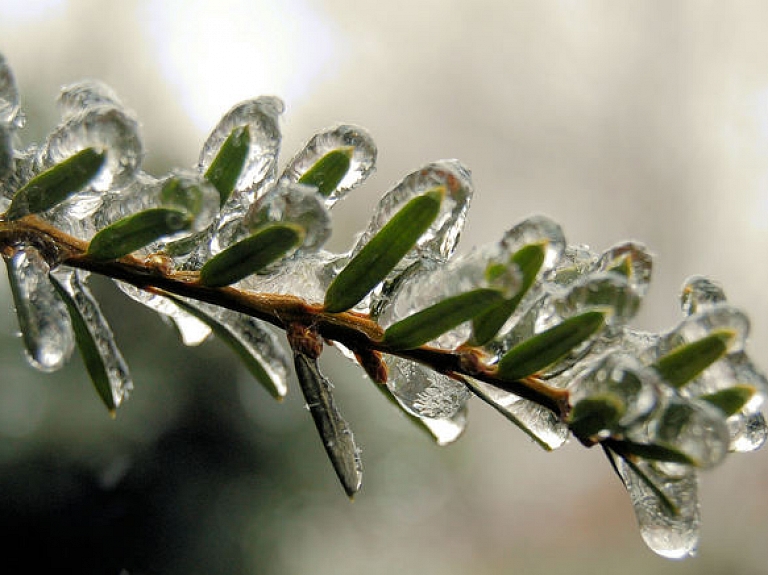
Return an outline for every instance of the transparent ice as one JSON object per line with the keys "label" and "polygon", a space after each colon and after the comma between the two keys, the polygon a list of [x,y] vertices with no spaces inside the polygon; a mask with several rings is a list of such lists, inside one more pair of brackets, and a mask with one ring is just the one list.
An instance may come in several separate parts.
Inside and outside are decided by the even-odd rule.
{"label": "transparent ice", "polygon": [[62,119],[67,120],[77,116],[86,108],[105,106],[123,108],[123,104],[111,87],[97,80],[89,79],[66,85],[62,88],[57,101]]}
{"label": "transparent ice", "polygon": [[612,247],[605,251],[595,265],[595,271],[605,271],[620,270],[619,273],[627,276],[630,285],[640,298],[646,295],[652,277],[652,256],[644,245],[634,242],[623,242]]}
{"label": "transparent ice", "polygon": [[418,417],[441,418],[451,418],[462,409],[471,396],[465,385],[453,379],[438,373],[418,363],[394,356],[388,356],[386,360],[389,371],[387,386],[392,394],[406,411]]}
{"label": "transparent ice", "polygon": [[106,369],[115,406],[119,407],[133,388],[132,380],[126,363],[114,339],[113,333],[96,300],[85,283],[87,276],[85,272],[63,268],[59,268],[52,273],[70,295],[78,309],[94,341]]}
{"label": "transparent ice", "polygon": [[328,153],[339,148],[352,148],[352,154],[349,170],[337,187],[325,200],[326,207],[330,208],[350,191],[364,182],[374,170],[377,152],[376,146],[368,132],[361,127],[344,124],[330,128],[318,133],[310,139],[302,150],[292,158],[284,170],[280,179],[284,181],[293,183],[298,181],[315,163]]}
{"label": "transparent ice", "polygon": [[27,245],[18,247],[12,256],[5,258],[19,326],[29,363],[34,367],[46,373],[60,369],[70,357],[74,348],[74,337],[67,309],[51,285],[48,275],[50,270],[47,262],[35,248]]}
{"label": "transparent ice", "polygon": [[422,416],[418,418],[430,432],[439,446],[445,446],[450,444],[457,440],[463,433],[466,427],[468,419],[468,407],[466,404],[451,417],[437,418]]}
{"label": "transparent ice", "polygon": [[16,128],[23,120],[20,111],[20,99],[13,73],[4,56],[0,53],[0,124],[5,124],[10,127],[13,124]]}
{"label": "transparent ice", "polygon": [[644,542],[657,554],[670,559],[680,559],[695,555],[699,541],[701,520],[698,498],[698,479],[694,470],[688,469],[682,476],[671,478],[659,472],[651,465],[644,461],[639,461],[635,464],[642,475],[653,483],[670,501],[676,508],[678,514],[669,509],[659,496],[635,470],[623,459],[617,458],[616,464],[623,481],[627,487]]}
{"label": "transparent ice", "polygon": [[567,441],[569,433],[568,427],[562,422],[554,412],[538,404],[486,383],[475,379],[469,379],[469,383],[476,394],[516,425],[542,447],[547,450],[553,450],[559,448]]}

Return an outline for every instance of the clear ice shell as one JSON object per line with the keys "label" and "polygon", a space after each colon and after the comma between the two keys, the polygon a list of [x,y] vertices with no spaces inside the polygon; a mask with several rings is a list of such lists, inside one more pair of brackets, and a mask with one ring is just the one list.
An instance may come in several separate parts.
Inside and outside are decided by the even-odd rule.
{"label": "clear ice shell", "polygon": [[195,346],[204,342],[211,334],[211,329],[204,323],[185,311],[181,310],[177,305],[167,298],[160,295],[143,290],[125,282],[115,281],[120,290],[135,301],[151,309],[174,323],[178,330],[183,343],[187,346]]}
{"label": "clear ice shell", "polygon": [[754,451],[762,447],[768,437],[768,426],[764,414],[759,411],[751,409],[745,409],[744,411],[731,417],[726,420],[730,437],[729,451],[743,453]]}
{"label": "clear ice shell", "polygon": [[463,433],[466,428],[468,417],[468,408],[466,404],[451,417],[439,418],[419,417],[419,419],[429,431],[439,446],[446,446],[456,441]]}
{"label": "clear ice shell", "polygon": [[[125,110],[112,106],[96,106],[85,109],[69,118],[55,129],[42,146],[39,152],[38,161],[40,170],[47,169],[68,158],[77,152],[89,147],[106,152],[106,160],[104,166],[91,182],[89,188],[98,192],[121,188],[128,184],[134,176],[142,159],[143,150],[138,131],[138,122]],[[70,200],[74,202],[81,200],[80,196],[88,192],[82,192]]]}
{"label": "clear ice shell", "polygon": [[413,250],[402,259],[395,273],[402,270],[419,258],[427,258],[443,262],[453,253],[464,225],[467,212],[473,192],[469,170],[456,160],[442,160],[428,165],[410,174],[382,197],[376,208],[367,228],[359,237],[351,255],[356,255],[391,218],[412,199],[437,186],[444,186],[446,190],[440,212],[431,226],[421,237]]}
{"label": "clear ice shell", "polygon": [[585,274],[594,270],[598,263],[600,256],[585,245],[568,245],[565,249],[556,264],[546,276],[546,280],[562,286],[568,285]]}
{"label": "clear ice shell", "polygon": [[607,395],[618,399],[626,410],[618,422],[620,429],[637,423],[650,414],[657,404],[659,379],[655,371],[646,367],[634,356],[618,353],[610,353],[595,361],[573,381],[569,387],[571,394],[571,404],[576,405],[579,401],[593,397]]}
{"label": "clear ice shell", "polygon": [[554,412],[536,403],[481,381],[468,378],[468,382],[475,394],[497,410],[516,425],[544,449],[549,451],[559,448],[568,440],[569,430],[566,424],[562,422]]}
{"label": "clear ice shell", "polygon": [[749,318],[740,310],[726,303],[709,305],[701,311],[686,318],[672,330],[661,337],[657,351],[659,355],[663,355],[684,344],[691,343],[708,335],[714,331],[721,330],[730,330],[735,332],[735,338],[729,349],[729,353],[735,353],[743,350],[750,330]]}
{"label": "clear ice shell", "polygon": [[74,348],[74,337],[67,308],[58,296],[48,277],[49,266],[39,252],[31,246],[22,246],[9,258],[5,258],[12,293],[20,330],[29,363],[34,367],[45,372],[51,372],[61,368],[70,357]]}
{"label": "clear ice shell", "polygon": [[20,99],[13,73],[4,56],[0,53],[0,122],[9,126],[18,127],[22,120],[20,113]]}
{"label": "clear ice shell", "polygon": [[701,276],[692,276],[686,280],[682,288],[680,301],[683,314],[689,316],[726,301],[726,297],[722,287],[711,279]]}
{"label": "clear ice shell", "polygon": [[676,506],[679,513],[673,513],[646,482],[627,462],[620,458],[616,458],[617,468],[629,493],[631,502],[640,528],[642,538],[651,550],[667,559],[681,559],[695,555],[699,541],[701,520],[698,498],[698,480],[695,471],[690,469],[681,477],[671,478],[661,473],[645,461],[639,461],[635,464],[644,475]]}
{"label": "clear ice shell", "polygon": [[512,255],[527,245],[545,243],[546,247],[545,255],[540,274],[544,273],[556,266],[565,251],[566,241],[561,226],[546,216],[540,215],[533,215],[520,222],[505,233],[500,243],[501,252]]}
{"label": "clear ice shell", "polygon": [[198,166],[200,173],[205,173],[218,153],[221,146],[235,128],[248,125],[250,136],[249,153],[232,195],[228,203],[240,204],[240,207],[249,205],[257,196],[258,192],[266,182],[274,180],[276,173],[276,163],[281,140],[281,134],[278,123],[280,114],[284,111],[284,104],[279,98],[268,96],[263,96],[258,98],[241,102],[230,109],[222,118],[206,139],[199,157]]}
{"label": "clear ice shell", "polygon": [[86,273],[78,270],[72,270],[60,268],[51,272],[62,285],[72,298],[88,328],[94,340],[107,372],[115,406],[119,407],[133,388],[132,380],[126,363],[114,339],[113,333],[96,300],[85,283]]}
{"label": "clear ice shell", "polygon": [[625,258],[629,258],[629,284],[639,297],[644,297],[650,284],[652,273],[652,256],[644,245],[634,242],[624,242],[613,246],[603,253],[595,266],[597,271],[609,271],[616,267],[621,265]]}
{"label": "clear ice shell", "polygon": [[299,225],[304,229],[305,235],[303,244],[297,251],[303,254],[318,251],[331,235],[331,217],[323,198],[317,193],[316,188],[299,184],[290,184],[281,182],[267,192],[253,204],[246,217],[244,222],[248,229],[253,230],[263,225],[274,222],[291,222]]}
{"label": "clear ice shell", "polygon": [[282,173],[280,180],[293,183],[297,182],[318,160],[328,153],[334,150],[347,147],[352,148],[352,155],[348,172],[338,185],[335,191],[325,198],[326,207],[330,208],[350,191],[364,182],[374,172],[377,153],[377,149],[373,140],[366,130],[358,126],[346,125],[339,125],[320,132],[311,138],[300,152],[292,158]]}
{"label": "clear ice shell", "polygon": [[67,120],[76,116],[87,108],[102,106],[110,106],[121,109],[123,105],[111,87],[97,80],[87,79],[63,86],[57,100],[62,119]]}
{"label": "clear ice shell", "polygon": [[415,362],[394,356],[388,356],[386,362],[389,369],[389,375],[387,381],[387,387],[398,402],[406,411],[418,417],[441,418],[451,418],[462,409],[471,396],[465,385],[453,379],[434,371]]}

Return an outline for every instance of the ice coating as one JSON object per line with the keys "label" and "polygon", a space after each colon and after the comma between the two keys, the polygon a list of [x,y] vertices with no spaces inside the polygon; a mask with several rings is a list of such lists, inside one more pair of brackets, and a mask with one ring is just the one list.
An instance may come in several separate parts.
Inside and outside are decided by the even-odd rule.
{"label": "ice coating", "polygon": [[597,272],[576,280],[562,296],[554,298],[553,303],[556,313],[550,318],[540,317],[537,322],[537,332],[546,327],[551,327],[553,319],[558,317],[564,319],[583,312],[594,310],[607,312],[606,323],[610,326],[615,327],[624,325],[634,317],[639,309],[641,298],[630,281],[626,277],[611,273],[603,272]]}
{"label": "ice coating", "polygon": [[457,440],[463,433],[466,428],[468,417],[468,408],[466,404],[451,417],[440,418],[420,417],[418,418],[430,432],[439,446],[445,446],[450,444]]}
{"label": "ice coating", "polygon": [[11,140],[12,136],[11,130],[4,124],[0,123],[0,181],[9,175],[13,167],[13,158],[14,152],[12,142]]}
{"label": "ice coating", "polygon": [[[143,150],[138,131],[138,123],[131,114],[118,107],[110,106],[94,106],[71,116],[54,130],[46,140],[40,149],[38,159],[40,170],[47,169],[68,158],[77,152],[90,147],[106,153],[105,164],[90,184],[89,188],[99,192],[121,188],[129,184],[139,167],[143,154]],[[70,201],[80,201],[79,194]]]}
{"label": "ice coating", "polygon": [[527,434],[543,448],[549,451],[559,448],[567,441],[569,433],[568,427],[558,417],[554,412],[538,404],[481,381],[469,378],[469,383],[476,394],[493,407]]}
{"label": "ice coating", "polygon": [[726,303],[709,305],[702,311],[687,317],[677,326],[660,340],[658,352],[665,355],[680,345],[693,342],[706,336],[715,331],[722,330],[733,331],[735,335],[734,339],[729,348],[729,353],[743,351],[750,328],[749,319],[742,311]]}
{"label": "ice coating", "polygon": [[[626,427],[634,424],[648,416],[657,404],[659,379],[654,370],[647,368],[634,356],[618,353],[610,353],[595,361],[588,369],[583,371],[569,387],[572,405],[576,405],[579,401],[599,396],[608,396],[619,400],[625,411],[618,423],[618,427]],[[605,431],[615,432],[614,428]]]}
{"label": "ice coating", "polygon": [[270,96],[264,96],[242,102],[236,105],[227,112],[208,136],[202,148],[198,163],[198,170],[204,174],[215,158],[223,144],[235,128],[242,126],[248,126],[250,137],[249,152],[242,171],[236,183],[230,202],[246,206],[254,200],[266,182],[274,180],[276,173],[276,165],[281,139],[278,121],[284,109],[284,104],[280,99]]}
{"label": "ice coating", "polygon": [[762,412],[755,409],[745,409],[743,412],[731,417],[726,421],[730,437],[730,441],[729,450],[738,453],[745,453],[757,450],[764,445],[768,436],[768,425]]}
{"label": "ice coating", "polygon": [[296,182],[319,160],[328,153],[339,148],[351,148],[352,152],[349,170],[337,187],[325,200],[326,207],[330,208],[350,191],[364,182],[374,171],[377,152],[375,144],[368,132],[361,127],[343,124],[324,130],[313,136],[301,151],[293,157],[284,170],[280,179],[289,182]]}
{"label": "ice coating", "polygon": [[682,477],[670,478],[659,472],[651,465],[641,460],[633,465],[662,492],[676,508],[678,513],[673,512],[629,463],[617,457],[617,468],[628,491],[643,539],[650,549],[662,556],[671,559],[680,559],[695,555],[699,541],[701,521],[698,497],[698,482],[695,470],[689,469]]}
{"label": "ice coating", "polygon": [[88,79],[66,85],[62,88],[57,101],[62,119],[67,120],[76,116],[87,108],[102,106],[109,106],[119,108],[124,106],[112,88],[97,80]]}
{"label": "ice coating", "polygon": [[20,98],[13,73],[4,56],[0,52],[0,123],[8,125],[10,127],[17,127],[22,122],[22,118],[20,114]]}
{"label": "ice coating", "polygon": [[111,329],[96,300],[88,288],[84,280],[86,276],[84,272],[66,269],[60,269],[52,272],[72,298],[88,328],[94,340],[105,367],[109,379],[114,405],[118,408],[133,388],[133,383],[124,359],[116,343]]}
{"label": "ice coating", "polygon": [[389,376],[387,380],[387,386],[392,394],[406,411],[418,417],[441,418],[451,418],[462,409],[471,396],[465,385],[453,379],[438,373],[415,362],[394,356],[388,356],[386,362],[389,369]]}
{"label": "ice coating", "polygon": [[410,174],[382,197],[366,230],[361,234],[351,254],[355,256],[369,240],[402,208],[412,199],[438,186],[444,186],[446,191],[439,214],[428,230],[421,237],[413,250],[403,258],[397,269],[402,270],[420,257],[444,261],[453,253],[464,225],[473,191],[469,170],[456,160],[443,160],[428,165]]}
{"label": "ice coating", "polygon": [[5,258],[12,293],[20,330],[29,363],[34,367],[45,372],[51,372],[61,368],[71,355],[74,348],[74,337],[67,309],[56,293],[48,278],[49,266],[40,253],[33,246],[20,246],[10,258]]}
{"label": "ice coating", "polygon": [[176,326],[183,343],[188,346],[195,346],[200,344],[211,335],[211,329],[204,323],[185,311],[181,310],[178,306],[166,297],[140,289],[124,282],[116,281],[117,286],[127,295],[135,301],[151,309],[172,321]]}
{"label": "ice coating", "polygon": [[645,296],[651,281],[652,271],[652,256],[644,245],[634,242],[625,242],[616,245],[605,251],[595,265],[596,270],[603,271],[619,270],[619,273],[626,274],[631,287],[641,298]]}
{"label": "ice coating", "polygon": [[681,307],[683,312],[686,316],[694,314],[726,301],[726,297],[724,292],[720,285],[706,277],[700,276],[693,276],[687,279],[683,286],[681,294]]}
{"label": "ice coating", "polygon": [[598,263],[600,256],[585,245],[569,245],[565,249],[553,269],[547,274],[546,279],[555,284],[566,285],[583,276],[584,274],[594,270]]}

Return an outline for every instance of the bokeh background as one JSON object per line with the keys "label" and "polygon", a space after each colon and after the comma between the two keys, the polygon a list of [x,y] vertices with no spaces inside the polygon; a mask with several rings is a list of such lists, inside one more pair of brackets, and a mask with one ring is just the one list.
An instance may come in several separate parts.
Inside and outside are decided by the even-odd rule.
{"label": "bokeh background", "polygon": [[[142,121],[147,171],[156,174],[195,162],[204,137],[223,113],[239,100],[267,93],[284,97],[284,160],[317,130],[341,121],[366,126],[379,144],[378,172],[337,210],[332,246],[345,249],[384,189],[428,160],[461,158],[472,170],[477,189],[461,248],[496,240],[502,231],[529,214],[545,213],[562,223],[569,241],[602,250],[623,239],[640,240],[657,255],[653,286],[636,325],[661,330],[679,319],[678,288],[691,273],[720,279],[732,301],[752,316],[751,354],[768,369],[768,260],[768,3],[756,1],[556,1],[204,0],[0,0],[0,50],[14,68],[28,120],[23,139],[37,142],[58,122],[54,101],[61,85],[90,76],[107,81]],[[768,452],[737,456],[702,478],[703,532],[699,556],[683,562],[663,561],[644,547],[624,490],[600,454],[571,443],[548,455],[488,407],[475,402],[464,438],[439,449],[395,411],[350,364],[332,357],[323,358],[339,403],[363,447],[365,487],[351,505],[337,484],[297,390],[278,405],[251,380],[226,348],[214,341],[187,349],[158,317],[126,300],[108,282],[93,282],[135,376],[135,393],[111,421],[93,391],[78,357],[58,374],[37,374],[25,364],[5,278],[0,287],[0,564],[69,572],[109,574],[349,574],[654,573],[661,574],[768,573]]]}

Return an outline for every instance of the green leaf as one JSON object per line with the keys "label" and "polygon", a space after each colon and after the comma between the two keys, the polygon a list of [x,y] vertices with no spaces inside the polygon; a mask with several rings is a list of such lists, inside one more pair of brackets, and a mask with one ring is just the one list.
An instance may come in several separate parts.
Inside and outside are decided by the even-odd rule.
{"label": "green leaf", "polygon": [[317,188],[319,194],[324,197],[328,197],[333,193],[349,171],[352,156],[354,152],[354,148],[349,146],[331,150],[322,157],[306,172],[301,177],[297,183],[313,186]]}
{"label": "green leaf", "polygon": [[270,370],[244,346],[232,331],[225,325],[198,308],[173,295],[166,294],[179,308],[193,316],[207,325],[219,340],[229,347],[242,361],[244,365],[256,380],[276,399],[282,399],[285,395],[285,387],[270,375]]}
{"label": "green leaf", "polygon": [[103,261],[117,259],[137,250],[161,238],[190,228],[193,219],[186,211],[174,208],[152,208],[124,218],[99,231],[92,239],[86,252],[88,256],[95,260]]}
{"label": "green leaf", "polygon": [[[510,262],[518,267],[522,275],[522,283],[518,292],[511,298],[499,303],[491,309],[476,317],[473,321],[473,328],[472,343],[479,346],[487,343],[494,338],[507,320],[514,312],[524,296],[533,284],[544,261],[546,253],[546,243],[541,243],[525,245],[511,257]],[[487,273],[489,281],[493,280],[495,267],[489,269]]]}
{"label": "green leaf", "polygon": [[242,171],[249,153],[250,143],[250,131],[247,125],[235,127],[220,148],[218,153],[211,163],[204,176],[218,191],[220,196],[220,205],[223,206],[231,194]]}
{"label": "green leaf", "polygon": [[643,459],[652,461],[669,462],[692,466],[697,466],[697,462],[692,458],[683,452],[673,447],[661,444],[650,444],[638,443],[626,440],[611,440],[609,444],[610,448],[621,455],[625,456],[632,455]]}
{"label": "green leaf", "polygon": [[756,388],[750,385],[740,384],[713,393],[700,396],[699,399],[709,403],[721,410],[726,417],[732,416],[740,411],[750,400],[756,392]]}
{"label": "green leaf", "polygon": [[575,348],[601,330],[605,324],[605,314],[598,311],[589,311],[567,319],[555,326],[522,342],[507,352],[500,360],[498,366],[498,374],[502,379],[510,381],[518,380],[536,373],[564,357]]}
{"label": "green leaf", "polygon": [[96,341],[72,296],[68,292],[53,276],[49,275],[50,280],[57,293],[65,304],[68,311],[75,338],[76,343],[89,376],[99,396],[113,417],[115,415],[116,407],[110,379],[107,368]]}
{"label": "green leaf", "polygon": [[601,431],[613,429],[626,411],[626,407],[620,398],[612,394],[603,394],[582,399],[574,405],[569,417],[569,427],[575,436],[586,439],[595,436]]}
{"label": "green leaf", "polygon": [[487,288],[480,288],[447,298],[404,319],[387,328],[382,341],[393,349],[410,349],[418,347],[434,339],[464,322],[470,320],[478,314],[499,303],[504,298],[498,290]]}
{"label": "green leaf", "polygon": [[380,282],[395,268],[397,264],[416,244],[418,240],[429,228],[438,215],[445,192],[445,188],[440,186],[412,199],[387,222],[381,229],[358,253],[337,276],[327,290],[324,303],[326,311],[333,313],[343,312],[355,306]]}
{"label": "green leaf", "polygon": [[731,343],[735,339],[736,333],[731,330],[718,330],[699,340],[678,347],[662,357],[653,366],[667,384],[678,389],[694,379],[708,367],[726,354]]}
{"label": "green leaf", "polygon": [[6,215],[8,220],[14,220],[29,214],[35,214],[49,210],[84,188],[96,175],[101,170],[106,158],[105,152],[98,152],[92,148],[85,148],[72,156],[34,177],[15,194]]}
{"label": "green leaf", "polygon": [[319,370],[317,361],[300,352],[294,352],[294,360],[297,377],[301,388],[326,452],[347,495],[352,498],[361,487],[362,471],[358,449],[349,426],[340,413],[334,402],[330,383]]}
{"label": "green leaf", "polygon": [[221,287],[233,284],[246,277],[263,269],[270,264],[285,256],[288,252],[301,244],[304,238],[304,229],[297,225],[288,222],[267,224],[259,228],[251,235],[221,252],[209,260],[200,271],[200,284],[210,287]]}

